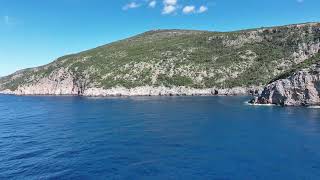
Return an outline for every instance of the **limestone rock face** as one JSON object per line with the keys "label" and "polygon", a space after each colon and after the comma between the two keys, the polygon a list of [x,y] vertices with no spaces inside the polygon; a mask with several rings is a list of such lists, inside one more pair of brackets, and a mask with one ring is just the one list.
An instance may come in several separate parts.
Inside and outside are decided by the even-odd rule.
{"label": "limestone rock face", "polygon": [[295,73],[291,76],[285,79],[281,79],[274,82],[266,86],[260,96],[255,99],[251,101],[251,103],[264,104],[274,104],[287,106],[316,105],[320,105],[320,63],[313,65],[309,68],[301,70]]}
{"label": "limestone rock face", "polygon": [[83,93],[83,88],[84,90],[83,84],[73,75],[67,70],[63,68],[62,68],[55,71],[47,77],[40,79],[34,83],[29,84],[27,85],[23,85],[18,87],[17,90],[13,91],[13,94],[20,95],[79,95]]}

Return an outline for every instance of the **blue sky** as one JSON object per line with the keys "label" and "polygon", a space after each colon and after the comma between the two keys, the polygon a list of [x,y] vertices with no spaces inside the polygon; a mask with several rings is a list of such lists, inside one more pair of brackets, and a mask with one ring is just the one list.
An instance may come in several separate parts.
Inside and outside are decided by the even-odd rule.
{"label": "blue sky", "polygon": [[77,52],[88,49],[137,34],[152,29],[190,29],[220,31],[225,31],[249,28],[316,21],[320,21],[319,9],[320,5],[320,0],[0,0],[0,76],[7,75],[19,69],[46,64],[63,55]]}

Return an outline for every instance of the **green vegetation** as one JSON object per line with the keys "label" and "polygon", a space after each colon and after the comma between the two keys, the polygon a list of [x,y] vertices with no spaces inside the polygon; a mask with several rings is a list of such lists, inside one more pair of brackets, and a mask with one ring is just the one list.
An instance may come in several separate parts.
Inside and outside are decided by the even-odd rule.
{"label": "green vegetation", "polygon": [[275,81],[280,79],[284,79],[290,76],[294,73],[305,68],[307,68],[314,64],[319,63],[320,61],[320,53],[318,53],[318,54],[304,61],[303,62],[293,66],[293,67],[282,74],[276,77],[269,82],[270,83],[274,82]]}
{"label": "green vegetation", "polygon": [[0,79],[0,89],[16,89],[19,85],[34,83],[45,77],[49,78],[52,73],[62,68],[66,69],[80,81],[86,81],[87,86],[109,88],[117,86],[121,86],[129,88],[146,85],[155,86],[184,86],[200,88],[213,87],[229,88],[239,86],[264,85],[273,80],[286,75],[299,68],[313,63],[317,58],[315,57],[299,63],[294,54],[302,51],[307,56],[312,57],[316,54],[311,54],[309,46],[320,42],[320,24],[312,24],[296,25],[268,28],[264,28],[232,32],[218,32],[175,30],[165,30],[151,31],[123,40],[76,54],[64,56],[49,64],[36,69],[31,69],[18,73],[18,77],[13,75]]}

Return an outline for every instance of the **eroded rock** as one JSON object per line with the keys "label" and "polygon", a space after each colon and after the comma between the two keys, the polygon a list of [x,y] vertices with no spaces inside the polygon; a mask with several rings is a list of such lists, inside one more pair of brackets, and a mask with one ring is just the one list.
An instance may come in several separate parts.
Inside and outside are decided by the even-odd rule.
{"label": "eroded rock", "polygon": [[305,106],[316,105],[320,105],[320,63],[312,65],[310,68],[303,69],[295,73],[291,76],[285,79],[281,79],[274,82],[266,86],[261,94],[256,98],[250,101],[254,104],[273,104],[287,106],[299,106],[303,105]]}

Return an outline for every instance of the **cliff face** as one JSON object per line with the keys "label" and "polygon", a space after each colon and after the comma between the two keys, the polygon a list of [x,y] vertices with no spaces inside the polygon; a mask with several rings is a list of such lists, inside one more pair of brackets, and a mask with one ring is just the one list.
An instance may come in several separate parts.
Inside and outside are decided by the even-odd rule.
{"label": "cliff face", "polygon": [[5,93],[11,93],[21,95],[83,95],[87,96],[94,95],[102,96],[111,95],[185,95],[218,95],[253,94],[258,92],[262,87],[273,79],[290,70],[298,64],[303,63],[316,55],[320,52],[320,23],[308,23],[303,24],[229,32],[218,32],[175,30],[164,30],[150,31],[130,38],[76,54],[61,57],[51,63],[44,66],[19,71],[6,77],[0,78],[0,92]]}
{"label": "cliff face", "polygon": [[263,104],[272,104],[288,106],[298,106],[303,105],[307,106],[312,105],[320,105],[320,63],[317,63],[308,68],[300,70],[295,73],[289,77],[285,79],[281,79],[274,82],[266,86],[260,96],[253,100],[252,99],[252,103]]}
{"label": "cliff face", "polygon": [[55,71],[53,71],[48,77],[44,77],[33,83],[29,85],[24,85],[20,86],[14,91],[13,91],[15,94],[22,95],[32,94],[43,95],[49,94],[54,95],[82,95],[85,88],[84,82],[83,84],[82,80],[78,80],[75,75],[72,74],[63,68],[62,68]]}

